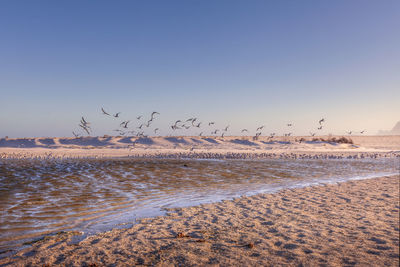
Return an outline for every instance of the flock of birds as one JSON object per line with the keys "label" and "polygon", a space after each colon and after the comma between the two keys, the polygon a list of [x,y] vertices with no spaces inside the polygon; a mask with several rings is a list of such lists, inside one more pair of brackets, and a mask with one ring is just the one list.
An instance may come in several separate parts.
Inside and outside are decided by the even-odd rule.
{"label": "flock of birds", "polygon": [[[202,130],[197,136],[204,136],[207,130],[204,125],[208,126],[208,131],[211,127],[215,127],[210,132],[210,136],[219,136],[224,137],[228,131],[230,124],[220,129],[215,128],[216,123],[212,121],[207,123],[200,122],[196,116],[185,120],[176,120],[170,127],[173,132],[180,130],[188,130],[192,128]],[[159,112],[153,111],[147,120],[143,114],[135,118],[139,122],[137,127],[131,128],[132,123],[131,120],[119,121],[119,128],[112,130],[118,133],[119,136],[130,135],[140,137],[149,137],[145,134],[145,130],[150,128],[150,127],[160,114]],[[92,132],[91,123],[89,122],[82,116],[82,117],[78,125],[82,130],[85,133],[90,136]],[[119,120],[121,112],[111,114],[102,107],[101,110],[101,114]],[[262,125],[256,128],[253,140],[257,140],[262,135],[262,131],[266,125]],[[317,131],[321,131],[324,128],[325,118],[321,118],[318,122],[318,127],[316,127]],[[283,135],[286,136],[291,136],[292,134],[291,130],[293,126],[293,123],[286,123],[289,131]],[[153,128],[152,130],[154,134],[158,134],[160,130],[159,128]],[[250,133],[248,129],[241,129],[241,134]],[[268,137],[271,140],[277,133],[270,133]],[[83,136],[80,134],[73,131],[72,132],[75,137]],[[348,131],[346,132],[349,136],[354,133],[354,131]],[[315,136],[317,132],[310,132],[310,136]],[[358,133],[362,134],[365,133],[365,129]]]}

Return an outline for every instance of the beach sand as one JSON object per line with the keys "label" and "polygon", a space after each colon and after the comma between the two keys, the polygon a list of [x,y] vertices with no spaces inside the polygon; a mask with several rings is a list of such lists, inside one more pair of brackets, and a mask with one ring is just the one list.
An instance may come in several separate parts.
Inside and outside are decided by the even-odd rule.
{"label": "beach sand", "polygon": [[263,194],[192,207],[169,210],[167,215],[149,219],[144,219],[129,229],[117,229],[87,238],[78,243],[71,243],[72,236],[68,234],[60,234],[33,244],[8,258],[0,259],[0,265],[11,266],[56,266],[121,266],[144,265],[169,266],[174,265],[186,266],[205,265],[238,266],[399,266],[399,176],[392,176],[280,191],[274,194]]}

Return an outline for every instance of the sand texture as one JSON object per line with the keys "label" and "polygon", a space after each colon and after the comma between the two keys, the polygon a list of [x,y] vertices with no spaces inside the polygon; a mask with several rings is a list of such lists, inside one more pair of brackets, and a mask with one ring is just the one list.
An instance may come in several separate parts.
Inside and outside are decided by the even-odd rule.
{"label": "sand texture", "polygon": [[261,136],[256,140],[248,136],[208,137],[189,136],[173,137],[106,137],[54,138],[40,138],[0,139],[0,158],[29,158],[36,157],[45,158],[50,157],[54,158],[87,157],[99,158],[104,157],[137,157],[186,158],[308,158],[314,157],[323,158],[359,158],[368,157],[372,158],[383,157],[400,157],[400,136],[351,136],[352,143],[344,143],[332,142],[333,138],[339,139],[343,136],[335,136],[305,137],[297,136],[269,138],[265,136]]}
{"label": "sand texture", "polygon": [[60,235],[40,241],[10,257],[0,260],[0,265],[25,266],[122,266],[145,265],[168,266],[178,265],[183,266],[215,265],[226,266],[399,266],[399,176],[386,177],[280,191],[275,194],[263,194],[194,207],[170,210],[168,215],[144,220],[128,229],[115,229],[109,232],[90,237],[76,244],[70,244],[71,239],[70,235]]}

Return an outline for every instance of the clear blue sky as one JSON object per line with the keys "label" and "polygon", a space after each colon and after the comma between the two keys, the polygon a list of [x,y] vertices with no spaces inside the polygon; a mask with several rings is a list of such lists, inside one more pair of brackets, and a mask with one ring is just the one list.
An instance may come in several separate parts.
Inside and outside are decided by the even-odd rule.
{"label": "clear blue sky", "polygon": [[359,131],[365,129],[372,135],[380,129],[390,129],[400,118],[400,1],[316,1],[190,1],[0,1],[0,137],[71,136],[71,130],[79,131],[78,123],[82,115],[93,124],[94,135],[109,134],[119,123],[100,114],[101,106],[111,113],[121,111],[121,120],[134,120],[139,114],[148,116],[153,109],[161,113],[155,126],[162,129],[161,134],[169,134],[168,126],[174,121],[194,116],[203,122],[216,121],[219,128],[231,125],[231,134],[238,134],[243,127],[253,130],[260,125],[266,125],[264,134],[275,132],[281,134],[287,131],[286,123],[294,123],[292,131],[296,134],[306,134],[317,127],[319,118],[326,118],[326,125],[322,133],[342,134],[347,130]]}

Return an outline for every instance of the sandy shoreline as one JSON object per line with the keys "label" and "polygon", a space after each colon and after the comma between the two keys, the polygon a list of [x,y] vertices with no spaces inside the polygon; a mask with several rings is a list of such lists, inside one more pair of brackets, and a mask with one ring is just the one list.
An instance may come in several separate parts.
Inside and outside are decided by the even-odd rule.
{"label": "sandy shoreline", "polygon": [[96,266],[169,265],[195,265],[288,266],[310,265],[359,266],[399,266],[399,176],[393,176],[363,180],[346,182],[338,184],[284,190],[274,194],[263,194],[193,207],[170,210],[168,215],[149,219],[144,219],[130,229],[116,230],[89,237],[77,244],[67,244],[72,240],[70,235],[60,235],[34,244],[11,257],[0,260],[0,265],[8,266],[41,265],[56,265],[83,266],[92,264]]}

